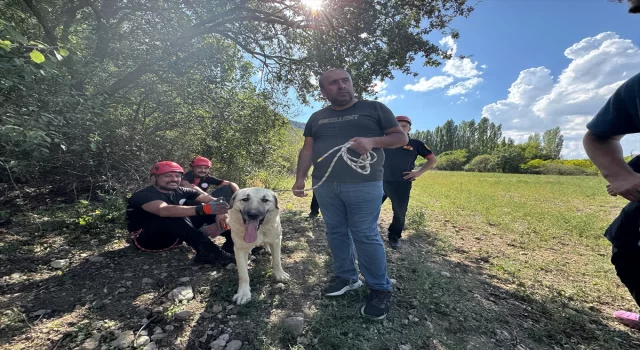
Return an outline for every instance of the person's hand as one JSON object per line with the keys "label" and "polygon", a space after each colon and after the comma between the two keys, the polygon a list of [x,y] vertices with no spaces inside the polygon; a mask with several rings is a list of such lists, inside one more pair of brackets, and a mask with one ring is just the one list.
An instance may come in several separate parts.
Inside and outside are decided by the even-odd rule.
{"label": "person's hand", "polygon": [[418,177],[422,175],[423,174],[419,171],[409,171],[402,174],[404,174],[403,179],[411,181],[415,181]]}
{"label": "person's hand", "polygon": [[362,155],[369,153],[373,148],[373,142],[371,138],[357,137],[351,139],[348,141],[354,143],[349,147],[351,148],[357,152]]}
{"label": "person's hand", "polygon": [[630,201],[634,202],[640,200],[640,174],[634,173],[633,175],[621,177],[621,178],[611,180],[607,190],[610,194],[614,193],[621,196]]}
{"label": "person's hand", "polygon": [[296,180],[292,188],[293,194],[298,197],[305,197],[307,196],[306,192],[302,191],[305,189],[305,181],[303,180]]}
{"label": "person's hand", "polygon": [[217,214],[215,219],[217,224],[221,231],[228,230],[229,228],[229,226],[227,224],[228,214],[219,214],[218,216]]}
{"label": "person's hand", "polygon": [[202,210],[204,214],[209,215],[216,215],[225,214],[228,212],[229,206],[227,203],[219,199],[217,199],[202,205]]}

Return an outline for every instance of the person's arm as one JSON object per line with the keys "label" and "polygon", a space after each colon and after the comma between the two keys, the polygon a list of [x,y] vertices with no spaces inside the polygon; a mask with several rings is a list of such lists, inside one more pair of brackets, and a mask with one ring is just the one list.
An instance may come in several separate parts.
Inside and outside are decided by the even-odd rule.
{"label": "person's arm", "polygon": [[224,180],[223,181],[221,185],[222,186],[228,186],[231,188],[232,192],[235,192],[239,190],[239,186],[236,183]]}
{"label": "person's arm", "polygon": [[208,203],[215,200],[217,199],[213,197],[210,194],[206,193],[202,194],[200,194],[195,200],[201,203]]}
{"label": "person's arm", "polygon": [[349,147],[361,154],[366,154],[374,148],[396,148],[407,144],[408,140],[406,133],[398,126],[396,126],[384,131],[385,136],[368,138],[362,137],[356,137],[349,140],[349,141],[354,143]]}
{"label": "person's arm", "polygon": [[583,138],[583,145],[588,156],[600,171],[602,175],[609,183],[607,190],[610,195],[619,195],[631,201],[638,201],[640,198],[640,174],[634,172],[632,168],[625,162],[622,147],[619,140],[624,136],[602,137],[588,131]]}
{"label": "person's arm", "polygon": [[292,189],[295,196],[302,197],[308,195],[302,191],[305,187],[305,181],[308,175],[309,170],[313,163],[312,157],[313,143],[313,137],[305,137],[304,143],[299,153],[297,164],[296,177],[296,181]]}
{"label": "person's arm", "polygon": [[192,189],[197,191],[201,194],[207,194],[207,192],[201,189],[197,186],[185,180],[181,180],[180,186],[186,188]]}
{"label": "person's arm", "polygon": [[437,163],[437,158],[436,156],[432,154],[432,155],[426,158],[427,160],[419,170],[414,171],[404,172],[405,176],[403,177],[405,180],[416,179],[427,171],[433,168]]}
{"label": "person's arm", "polygon": [[149,202],[142,205],[142,209],[153,214],[163,217],[186,217],[198,215],[215,215],[226,214],[229,207],[226,202],[209,202],[201,206],[170,205],[163,201],[159,200],[155,200],[150,202]]}

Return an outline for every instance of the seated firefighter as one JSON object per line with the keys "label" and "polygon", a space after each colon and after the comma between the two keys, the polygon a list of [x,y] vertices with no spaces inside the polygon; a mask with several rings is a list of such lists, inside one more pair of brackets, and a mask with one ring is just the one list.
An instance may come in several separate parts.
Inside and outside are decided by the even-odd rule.
{"label": "seated firefighter", "polygon": [[219,186],[212,194],[213,196],[224,197],[229,203],[232,194],[239,190],[238,185],[229,181],[219,179],[210,175],[210,171],[212,167],[212,162],[208,159],[201,156],[197,156],[190,162],[191,170],[184,175],[181,182],[181,186],[201,191],[203,193],[207,193],[211,186]]}
{"label": "seated firefighter", "polygon": [[[200,156],[196,156],[190,163],[191,170],[184,175],[180,183],[182,187],[189,188],[196,190],[203,194],[207,194],[212,186],[219,186],[210,195],[216,198],[221,198],[230,204],[233,193],[239,190],[238,185],[230,181],[219,179],[210,175],[210,171],[212,167],[212,162],[207,158]],[[218,234],[225,238],[225,242],[222,247],[223,250],[232,255],[234,254],[233,245],[230,230],[227,230],[226,223],[225,226],[212,227],[208,228],[207,232],[210,236],[214,236]]]}
{"label": "seated firefighter", "polygon": [[227,212],[229,207],[227,203],[208,194],[189,188],[179,187],[184,171],[179,164],[169,161],[162,161],[157,163],[152,167],[150,175],[152,185],[137,191],[129,198],[127,208],[127,223],[133,242],[142,251],[163,251],[181,244],[185,242],[197,252],[193,262],[201,264],[216,264],[224,266],[235,261],[231,255],[221,249],[211,241],[207,235],[199,230],[206,224],[217,223],[219,227],[226,227]]}

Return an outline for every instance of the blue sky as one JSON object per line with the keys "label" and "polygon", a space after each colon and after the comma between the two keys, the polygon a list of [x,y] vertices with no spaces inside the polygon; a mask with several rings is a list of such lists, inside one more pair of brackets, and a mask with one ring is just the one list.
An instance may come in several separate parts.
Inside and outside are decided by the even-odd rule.
{"label": "blue sky", "polygon": [[[598,110],[619,84],[640,71],[640,16],[627,14],[627,4],[612,3],[607,0],[483,0],[469,18],[458,18],[451,25],[460,31],[460,38],[455,41],[443,39],[441,33],[433,33],[430,38],[460,55],[473,55],[467,60],[455,60],[437,68],[414,66],[420,74],[418,78],[397,74],[394,80],[388,80],[379,84],[378,98],[386,103],[396,115],[408,115],[414,120],[414,130],[432,129],[449,119],[458,122],[487,116],[497,123],[502,123],[506,134],[521,142],[530,133],[542,131],[559,125],[565,135],[564,158],[584,158],[580,139],[585,130],[584,125]],[[628,136],[623,142],[625,153],[640,153],[640,139]],[[304,122],[321,104],[310,107],[302,106],[296,120]]]}

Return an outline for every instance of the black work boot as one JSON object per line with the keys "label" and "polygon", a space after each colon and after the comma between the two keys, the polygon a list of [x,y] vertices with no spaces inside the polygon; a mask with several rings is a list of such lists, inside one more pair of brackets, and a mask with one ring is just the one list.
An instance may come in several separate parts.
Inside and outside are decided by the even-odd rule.
{"label": "black work boot", "polygon": [[196,248],[196,255],[194,258],[194,263],[199,264],[207,264],[225,266],[231,263],[235,262],[235,259],[229,254],[221,249],[207,238],[204,239]]}

